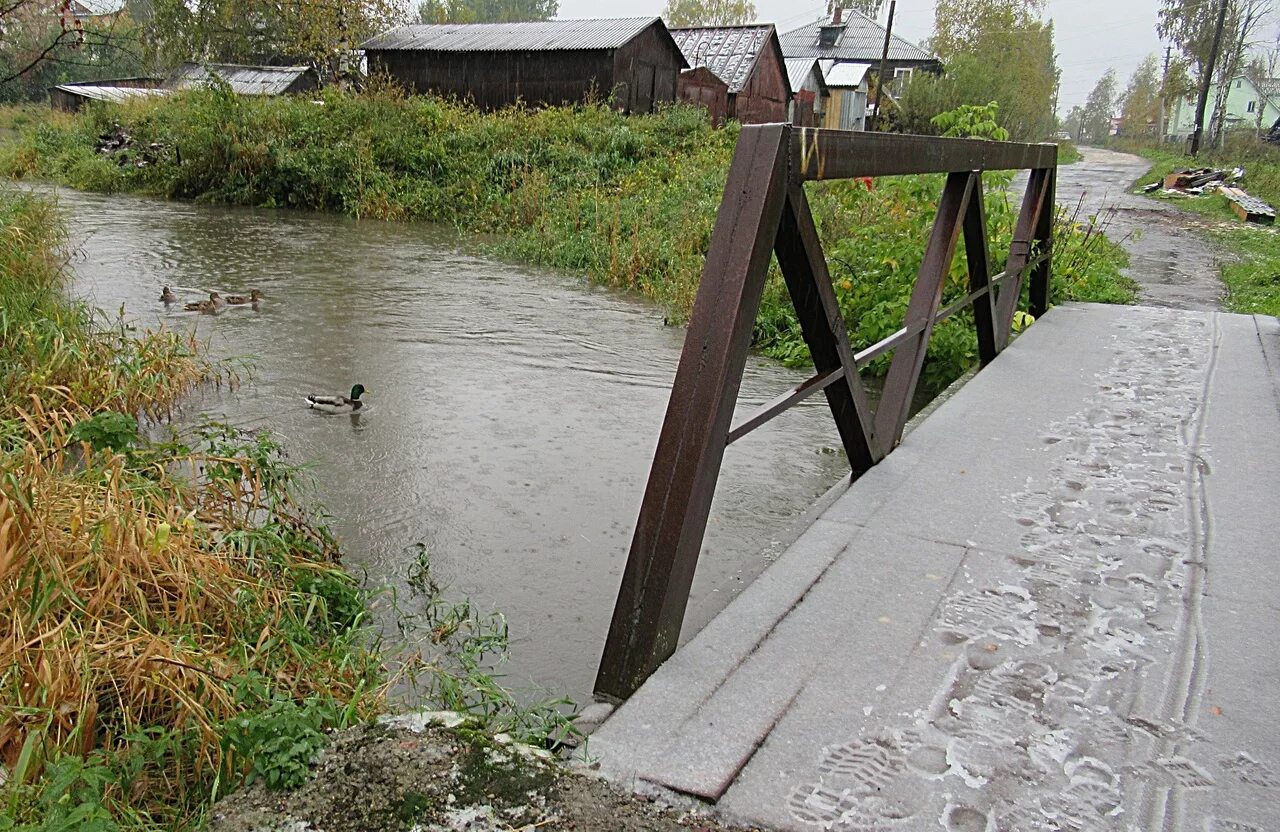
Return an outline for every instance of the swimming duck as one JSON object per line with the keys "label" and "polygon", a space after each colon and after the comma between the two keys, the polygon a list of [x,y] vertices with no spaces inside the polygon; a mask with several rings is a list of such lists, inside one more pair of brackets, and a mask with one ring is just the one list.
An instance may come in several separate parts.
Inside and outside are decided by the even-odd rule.
{"label": "swimming duck", "polygon": [[217,292],[211,292],[208,299],[196,302],[192,302],[185,304],[184,309],[187,311],[194,311],[209,314],[214,314],[223,306],[223,301]]}
{"label": "swimming duck", "polygon": [[172,292],[169,286],[164,286],[160,298],[163,303],[168,304],[178,301],[177,295]]}
{"label": "swimming duck", "polygon": [[230,295],[225,298],[226,303],[234,305],[256,304],[263,296],[261,290],[253,289],[248,296],[242,295]]}
{"label": "swimming duck", "polygon": [[362,384],[355,384],[352,388],[349,396],[338,395],[334,396],[319,395],[313,394],[306,397],[309,407],[330,414],[341,414],[357,412],[363,407],[363,402],[359,398],[367,391]]}

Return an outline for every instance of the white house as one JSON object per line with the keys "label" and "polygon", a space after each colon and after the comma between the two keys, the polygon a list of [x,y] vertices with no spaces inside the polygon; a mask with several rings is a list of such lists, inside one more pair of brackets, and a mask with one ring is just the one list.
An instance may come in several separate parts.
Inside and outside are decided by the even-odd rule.
{"label": "white house", "polygon": [[[1272,84],[1264,84],[1270,89],[1264,90],[1247,77],[1239,76],[1232,83],[1227,95],[1225,125],[1227,130],[1246,129],[1266,131],[1280,119],[1280,99],[1275,96],[1276,91]],[[1187,99],[1174,102],[1170,110],[1166,134],[1168,140],[1184,140],[1194,133],[1197,97],[1193,95]],[[1207,131],[1219,89],[1215,84],[1210,90],[1205,118]]]}

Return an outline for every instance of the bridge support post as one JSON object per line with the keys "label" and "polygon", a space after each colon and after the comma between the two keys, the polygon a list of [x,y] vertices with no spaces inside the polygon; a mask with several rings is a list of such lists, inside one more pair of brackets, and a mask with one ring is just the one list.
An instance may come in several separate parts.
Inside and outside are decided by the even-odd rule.
{"label": "bridge support post", "polygon": [[717,219],[611,624],[595,685],[597,695],[618,700],[627,698],[675,650],[714,493],[778,227],[787,197],[789,125],[771,125],[742,131]]}

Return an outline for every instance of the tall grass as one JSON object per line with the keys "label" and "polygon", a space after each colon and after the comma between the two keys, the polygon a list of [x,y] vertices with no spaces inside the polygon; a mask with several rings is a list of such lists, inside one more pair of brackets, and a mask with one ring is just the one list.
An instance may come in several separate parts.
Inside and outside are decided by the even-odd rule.
{"label": "tall grass", "polygon": [[2,792],[4,828],[43,829],[183,828],[197,826],[210,800],[252,771],[278,780],[305,769],[314,736],[371,712],[380,702],[379,664],[362,629],[365,605],[354,581],[335,564],[334,542],[294,500],[296,472],[281,463],[272,440],[209,424],[183,440],[145,441],[139,425],[159,423],[186,390],[221,377],[186,336],[108,326],[63,296],[67,274],[60,222],[48,202],[6,191],[0,195],[0,756],[8,776]]}
{"label": "tall grass", "polygon": [[[362,95],[326,91],[319,100],[238,98],[225,89],[194,90],[159,101],[135,101],[120,107],[91,108],[85,116],[24,127],[21,141],[0,154],[0,169],[16,176],[41,176],[80,188],[135,191],[175,197],[255,205],[299,207],[390,219],[426,219],[490,235],[497,253],[528,262],[581,272],[597,282],[637,291],[665,305],[676,323],[686,318],[692,306],[738,130],[712,130],[701,110],[676,106],[652,116],[625,117],[602,105],[482,113],[463,105],[428,97],[407,97],[392,88],[376,86]],[[871,191],[844,182],[812,186],[812,199],[854,341],[863,342],[905,306],[942,187],[937,176],[886,179]],[[1071,296],[1084,300],[1132,300],[1132,289],[1120,274],[1124,253],[1104,241],[1088,246],[1089,258],[1058,270]],[[775,274],[756,331],[756,347],[785,361],[802,361],[806,354],[800,330]],[[937,382],[961,374],[976,350],[956,345],[935,349],[928,375]],[[988,200],[996,249],[1006,248],[1012,229],[1003,180],[993,178]],[[118,123],[133,137],[133,150],[112,157],[95,152],[95,141]],[[1064,221],[1059,228],[1064,247],[1073,246],[1078,224]]]}

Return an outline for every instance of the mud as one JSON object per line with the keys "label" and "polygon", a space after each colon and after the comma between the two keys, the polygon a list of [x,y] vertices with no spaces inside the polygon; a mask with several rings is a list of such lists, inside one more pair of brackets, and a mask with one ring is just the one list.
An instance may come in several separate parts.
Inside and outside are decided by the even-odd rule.
{"label": "mud", "polygon": [[1134,193],[1133,184],[1148,172],[1151,163],[1137,156],[1102,149],[1082,147],[1083,161],[1058,169],[1057,200],[1070,209],[1080,205],[1082,216],[1111,212],[1108,237],[1122,243],[1132,258],[1126,274],[1140,285],[1140,304],[1182,309],[1219,310],[1224,290],[1219,278],[1222,256],[1204,233],[1215,226],[1214,220],[1180,209],[1176,205]]}
{"label": "mud", "polygon": [[209,832],[455,832],[510,832],[514,830],[574,830],[578,832],[673,832],[727,832],[744,827],[728,827],[689,807],[679,808],[625,793],[601,780],[565,771],[549,754],[459,727],[447,728],[428,720],[401,717],[339,733],[314,766],[311,779],[296,791],[270,792],[259,783],[239,791],[215,805]]}

